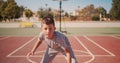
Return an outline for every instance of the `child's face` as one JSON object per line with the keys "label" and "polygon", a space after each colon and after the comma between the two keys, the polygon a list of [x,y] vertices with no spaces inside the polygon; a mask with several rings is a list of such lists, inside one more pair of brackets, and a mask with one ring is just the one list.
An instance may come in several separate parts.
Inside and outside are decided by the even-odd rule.
{"label": "child's face", "polygon": [[45,36],[46,37],[50,39],[52,39],[54,34],[55,29],[56,29],[54,25],[52,24],[46,25],[48,24],[42,24],[42,30]]}

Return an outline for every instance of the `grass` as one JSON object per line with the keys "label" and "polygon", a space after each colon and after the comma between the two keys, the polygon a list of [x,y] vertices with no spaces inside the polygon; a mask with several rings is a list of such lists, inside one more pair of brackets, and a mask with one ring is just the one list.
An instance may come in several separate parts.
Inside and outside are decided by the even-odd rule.
{"label": "grass", "polygon": [[[70,28],[62,29],[63,31],[67,31],[67,34],[65,35],[120,35],[120,28],[115,28],[117,27],[113,28]],[[40,28],[0,28],[0,36],[34,36],[39,34],[40,30]]]}

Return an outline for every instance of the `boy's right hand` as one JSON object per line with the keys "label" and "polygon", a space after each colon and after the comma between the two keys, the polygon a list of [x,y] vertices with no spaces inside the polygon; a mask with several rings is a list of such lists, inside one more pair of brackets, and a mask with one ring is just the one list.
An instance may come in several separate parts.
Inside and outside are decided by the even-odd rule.
{"label": "boy's right hand", "polygon": [[34,52],[29,52],[27,55],[27,56],[34,55]]}
{"label": "boy's right hand", "polygon": [[33,55],[34,53],[35,52],[30,52],[26,55],[28,56],[26,57],[28,61],[32,63],[37,63],[35,62],[30,59],[30,55]]}

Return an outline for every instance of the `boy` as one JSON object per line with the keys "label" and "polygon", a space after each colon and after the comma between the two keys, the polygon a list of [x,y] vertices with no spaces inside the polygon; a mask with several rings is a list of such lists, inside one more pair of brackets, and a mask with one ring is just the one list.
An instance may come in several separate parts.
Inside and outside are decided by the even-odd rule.
{"label": "boy", "polygon": [[39,35],[38,40],[31,51],[28,55],[33,55],[35,51],[42,42],[46,42],[48,46],[45,54],[41,62],[42,63],[52,63],[52,61],[54,58],[58,53],[62,53],[63,55],[67,57],[67,62],[70,63],[77,63],[76,59],[73,52],[70,44],[66,36],[61,33],[57,31],[55,31],[56,27],[55,29],[55,25],[53,17],[49,16],[45,16],[44,18],[43,16],[41,27],[41,33]]}

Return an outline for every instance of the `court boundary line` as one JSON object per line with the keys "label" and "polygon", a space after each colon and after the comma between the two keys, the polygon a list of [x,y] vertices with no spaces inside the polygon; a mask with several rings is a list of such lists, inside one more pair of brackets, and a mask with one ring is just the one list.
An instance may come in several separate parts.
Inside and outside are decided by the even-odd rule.
{"label": "court boundary line", "polygon": [[[78,42],[80,41],[82,44],[79,43],[81,45],[83,44],[84,47],[88,49],[88,51],[87,51],[89,55],[76,55],[76,57],[93,57],[90,60],[84,62],[84,63],[89,63],[89,62],[92,62],[95,59],[95,57],[111,57],[112,55],[110,54],[110,55],[95,55],[91,53],[91,51],[82,42],[77,36],[73,36],[73,38],[75,38]],[[27,45],[32,42],[37,36],[34,36],[32,39],[29,40],[26,43],[16,49],[5,57],[25,57],[26,58],[27,56],[26,55],[14,55],[14,53],[16,53],[18,51],[23,48]],[[30,56],[30,57],[43,57],[43,55],[39,55],[39,56],[37,56],[35,55],[35,56]],[[63,55],[57,55],[56,57],[65,57]],[[92,39],[88,38],[93,41]],[[109,51],[110,53],[112,53]],[[85,36],[82,36],[85,37]],[[80,51],[80,50],[77,50]],[[77,39],[79,39],[77,40]],[[87,37],[87,36],[86,36]],[[76,38],[75,37],[76,37]],[[77,39],[76,39],[77,38]],[[78,40],[79,40],[79,41]],[[95,41],[94,41],[95,42]],[[96,45],[96,44],[95,44]],[[102,46],[101,46],[102,47]],[[41,51],[42,52],[42,51]],[[86,52],[86,51],[85,52]],[[92,54],[92,55],[91,54]]]}
{"label": "court boundary line", "polygon": [[37,36],[34,37],[26,42],[26,43],[16,49],[7,55],[6,57],[9,57],[21,49],[34,40]]}
{"label": "court boundary line", "polygon": [[[40,57],[38,56],[43,57],[44,53],[43,55],[35,55],[36,54],[46,52],[45,50],[43,51],[36,51],[34,55],[32,56],[30,57]],[[79,50],[74,50],[74,52],[81,52],[87,54],[85,55],[75,55],[78,56],[85,56],[89,55],[89,53],[85,51]],[[12,56],[8,56],[11,57],[27,57],[27,55],[10,55]],[[64,56],[62,55],[56,55],[59,57],[60,56]]]}
{"label": "court boundary line", "polygon": [[[86,54],[78,55],[80,54],[74,56],[79,57],[91,57],[91,55],[89,55],[89,53],[85,51],[79,50],[74,50],[75,53],[75,51],[78,52],[82,52]],[[36,53],[32,56],[29,57],[43,57],[43,55],[37,55],[35,54],[46,52],[44,51],[39,51],[35,52]],[[8,56],[11,57],[27,57],[27,55],[10,55],[12,56]],[[96,57],[111,57],[111,55],[93,55]],[[63,55],[58,55],[55,57],[63,57]]]}
{"label": "court boundary line", "polygon": [[[15,57],[18,58],[16,57],[20,58],[22,57],[26,58],[28,56],[26,55],[12,55],[8,57]],[[94,55],[94,57],[112,57],[114,56],[108,55]],[[91,55],[74,55],[77,57],[91,57]],[[32,57],[43,57],[43,55],[35,55],[33,56],[29,56]],[[58,55],[55,57],[65,57],[62,55]]]}
{"label": "court boundary line", "polygon": [[111,35],[111,37],[118,39],[120,39],[120,37],[115,36]]}
{"label": "court boundary line", "polygon": [[3,40],[9,38],[11,36],[5,36],[7,37],[0,38],[0,40]]}
{"label": "court boundary line", "polygon": [[116,55],[106,49],[97,43],[93,40],[86,36],[82,36],[84,37],[91,42],[97,46],[102,49],[106,52],[112,56],[116,56]]}
{"label": "court boundary line", "polygon": [[93,54],[92,55],[92,51],[91,53],[90,50],[81,42],[83,41],[79,41],[81,40],[77,38],[79,37],[73,36],[78,42],[78,43],[84,47],[91,56],[93,58],[85,62],[86,63],[92,62],[95,58]]}

